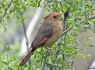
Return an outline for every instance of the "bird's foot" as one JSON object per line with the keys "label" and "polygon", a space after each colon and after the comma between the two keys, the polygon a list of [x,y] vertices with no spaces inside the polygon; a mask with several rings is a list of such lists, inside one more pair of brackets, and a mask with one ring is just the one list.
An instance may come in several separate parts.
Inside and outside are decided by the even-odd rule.
{"label": "bird's foot", "polygon": [[48,53],[54,54],[51,48],[46,47]]}

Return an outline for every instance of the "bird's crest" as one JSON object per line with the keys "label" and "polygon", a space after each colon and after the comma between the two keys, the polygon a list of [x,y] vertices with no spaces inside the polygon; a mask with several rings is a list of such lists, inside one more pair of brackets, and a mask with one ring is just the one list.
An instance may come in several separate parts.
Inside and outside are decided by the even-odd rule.
{"label": "bird's crest", "polygon": [[51,14],[48,14],[50,15],[48,15],[43,19],[47,19]]}

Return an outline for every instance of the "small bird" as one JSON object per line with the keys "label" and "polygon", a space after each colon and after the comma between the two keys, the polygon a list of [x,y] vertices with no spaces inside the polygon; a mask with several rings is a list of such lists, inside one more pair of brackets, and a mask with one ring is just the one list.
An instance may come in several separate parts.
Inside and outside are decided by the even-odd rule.
{"label": "small bird", "polygon": [[59,19],[61,15],[61,13],[54,12],[52,13],[51,13],[44,18],[44,22],[43,23],[39,29],[37,34],[34,39],[31,45],[31,49],[27,55],[25,57],[20,64],[20,66],[22,66],[28,61],[31,56],[32,54],[33,56],[34,51],[39,48],[44,47],[47,49],[49,49],[49,47],[53,45],[60,37],[62,33],[63,28],[61,23]]}

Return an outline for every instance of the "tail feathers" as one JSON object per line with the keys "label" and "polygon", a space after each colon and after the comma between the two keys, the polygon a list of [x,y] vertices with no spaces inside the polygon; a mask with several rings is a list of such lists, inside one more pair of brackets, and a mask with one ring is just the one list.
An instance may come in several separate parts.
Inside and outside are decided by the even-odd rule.
{"label": "tail feathers", "polygon": [[27,62],[33,53],[34,51],[31,50],[25,57],[19,65],[22,66]]}

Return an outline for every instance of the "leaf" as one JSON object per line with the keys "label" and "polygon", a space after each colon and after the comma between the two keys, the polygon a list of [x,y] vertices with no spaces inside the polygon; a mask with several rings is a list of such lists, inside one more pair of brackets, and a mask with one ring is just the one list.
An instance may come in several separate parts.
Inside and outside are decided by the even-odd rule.
{"label": "leaf", "polygon": [[89,54],[87,54],[87,57],[90,58],[92,56]]}
{"label": "leaf", "polygon": [[32,66],[28,65],[27,69],[28,67],[28,70],[30,70],[32,69]]}
{"label": "leaf", "polygon": [[47,9],[45,10],[50,11],[50,8],[48,7],[45,8]]}
{"label": "leaf", "polygon": [[17,57],[13,56],[13,60],[16,60],[16,58]]}
{"label": "leaf", "polygon": [[86,39],[87,41],[88,42],[92,40],[92,38],[89,34]]}
{"label": "leaf", "polygon": [[40,70],[38,67],[37,70]]}
{"label": "leaf", "polygon": [[14,65],[14,67],[19,68],[21,67],[18,65]]}
{"label": "leaf", "polygon": [[84,52],[87,52],[86,48],[85,50],[84,48]]}
{"label": "leaf", "polygon": [[8,31],[7,30],[6,26],[5,28],[4,26],[4,32]]}
{"label": "leaf", "polygon": [[86,56],[86,54],[81,54],[81,55],[84,59]]}
{"label": "leaf", "polygon": [[38,64],[41,60],[40,59],[36,59],[36,61]]}
{"label": "leaf", "polygon": [[80,55],[79,54],[75,54],[75,57],[80,58]]}
{"label": "leaf", "polygon": [[6,65],[8,65],[8,63],[3,61],[2,63]]}
{"label": "leaf", "polygon": [[6,50],[9,51],[10,49],[8,45],[7,44]]}
{"label": "leaf", "polygon": [[89,47],[93,47],[93,45],[92,44],[88,44]]}
{"label": "leaf", "polygon": [[40,5],[40,0],[38,3],[38,8]]}

